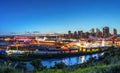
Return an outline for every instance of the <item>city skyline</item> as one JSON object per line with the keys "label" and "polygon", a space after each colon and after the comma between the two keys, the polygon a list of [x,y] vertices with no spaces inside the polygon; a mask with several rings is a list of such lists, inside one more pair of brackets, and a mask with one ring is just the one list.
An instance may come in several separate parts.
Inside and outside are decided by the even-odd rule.
{"label": "city skyline", "polygon": [[12,35],[62,35],[73,34],[77,34],[76,37],[79,33],[80,36],[81,32],[88,35],[99,36],[103,36],[104,35],[108,36],[113,35],[117,35],[118,34],[119,36],[120,32],[119,34],[118,31],[116,28],[112,28],[112,29],[107,26],[105,26],[101,29],[97,28],[90,28],[90,30],[89,31],[79,30],[73,30],[75,31],[68,30],[67,32],[61,33],[53,32],[55,33],[40,33],[39,31],[27,32],[19,32],[15,33],[17,32],[12,32],[8,33],[0,34],[2,36],[3,35],[7,35],[5,36],[9,35],[7,36]]}
{"label": "city skyline", "polygon": [[[66,33],[68,30],[75,31],[79,30],[88,31],[92,28],[97,28],[101,29],[105,26],[111,27],[109,28],[112,29],[116,28],[118,31],[118,33],[120,33],[120,29],[119,23],[120,25],[120,18],[119,20],[120,14],[120,4],[119,6],[120,1],[118,0],[33,0],[11,0],[1,0],[0,3],[0,11],[1,9],[0,16],[0,33],[10,33],[14,32],[17,33],[21,32],[22,33],[27,32],[31,32],[38,31],[41,33]],[[110,32],[112,31],[114,30],[110,30]]]}

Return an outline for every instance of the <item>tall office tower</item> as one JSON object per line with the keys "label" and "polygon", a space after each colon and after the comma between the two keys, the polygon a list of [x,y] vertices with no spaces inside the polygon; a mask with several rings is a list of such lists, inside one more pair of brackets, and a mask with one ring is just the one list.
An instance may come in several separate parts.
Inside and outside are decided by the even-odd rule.
{"label": "tall office tower", "polygon": [[71,38],[72,33],[70,32],[72,31],[68,31],[68,38]]}
{"label": "tall office tower", "polygon": [[84,37],[87,38],[88,38],[90,33],[89,32],[85,32]]}
{"label": "tall office tower", "polygon": [[77,31],[75,31],[74,34],[74,38],[77,39],[78,38]]}
{"label": "tall office tower", "polygon": [[113,30],[113,34],[116,35],[117,35],[117,29],[114,28]]}
{"label": "tall office tower", "polygon": [[80,38],[83,38],[84,36],[84,34],[82,30],[80,32]]}
{"label": "tall office tower", "polygon": [[91,33],[95,33],[95,31],[93,27],[91,30]]}
{"label": "tall office tower", "polygon": [[80,38],[81,31],[78,31],[78,38]]}
{"label": "tall office tower", "polygon": [[91,34],[91,35],[95,36],[95,31],[93,27],[90,31],[92,32],[90,32]]}
{"label": "tall office tower", "polygon": [[107,26],[103,28],[103,37],[108,37],[110,35],[109,30],[109,26],[108,28]]}
{"label": "tall office tower", "polygon": [[102,35],[100,29],[96,28],[96,35],[97,37],[101,37]]}
{"label": "tall office tower", "polygon": [[68,38],[68,34],[63,34],[63,38]]}

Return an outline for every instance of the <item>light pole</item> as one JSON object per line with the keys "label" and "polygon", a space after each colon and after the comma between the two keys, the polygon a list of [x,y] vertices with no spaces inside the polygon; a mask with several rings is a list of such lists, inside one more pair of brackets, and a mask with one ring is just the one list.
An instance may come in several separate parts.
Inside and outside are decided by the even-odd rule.
{"label": "light pole", "polygon": [[20,45],[17,45],[18,43],[17,39],[15,44],[17,51],[18,54],[18,46]]}

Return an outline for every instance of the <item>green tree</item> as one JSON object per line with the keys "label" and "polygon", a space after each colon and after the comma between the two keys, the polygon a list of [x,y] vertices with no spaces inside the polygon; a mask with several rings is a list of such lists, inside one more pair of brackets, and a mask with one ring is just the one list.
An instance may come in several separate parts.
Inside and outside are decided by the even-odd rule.
{"label": "green tree", "polygon": [[31,61],[31,63],[34,67],[36,70],[42,70],[43,68],[43,66],[40,59],[36,59],[36,60]]}
{"label": "green tree", "polygon": [[65,64],[64,62],[56,63],[55,61],[55,68],[62,69],[67,66]]}
{"label": "green tree", "polygon": [[21,69],[24,71],[26,71],[26,63],[24,62],[19,62],[17,66],[16,67],[16,68]]}
{"label": "green tree", "polygon": [[11,67],[12,65],[12,61],[10,60],[8,60],[4,62],[4,65],[7,67]]}

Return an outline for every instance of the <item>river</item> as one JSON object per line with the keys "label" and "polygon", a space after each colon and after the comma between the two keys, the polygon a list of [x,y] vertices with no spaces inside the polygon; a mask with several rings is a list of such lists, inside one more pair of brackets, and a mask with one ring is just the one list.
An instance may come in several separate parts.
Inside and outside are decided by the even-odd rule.
{"label": "river", "polygon": [[[98,58],[99,56],[99,54],[95,54],[91,55],[77,56],[71,57],[61,58],[55,59],[57,58],[53,59],[50,59],[42,60],[43,67],[44,66],[48,67],[46,68],[54,67],[56,61],[57,64],[58,63],[63,62],[67,65],[70,66],[71,65],[80,64],[86,62],[88,60],[89,60],[90,57],[94,57]],[[28,71],[35,69],[34,68],[30,63],[30,61],[25,63],[27,64],[26,67]]]}

